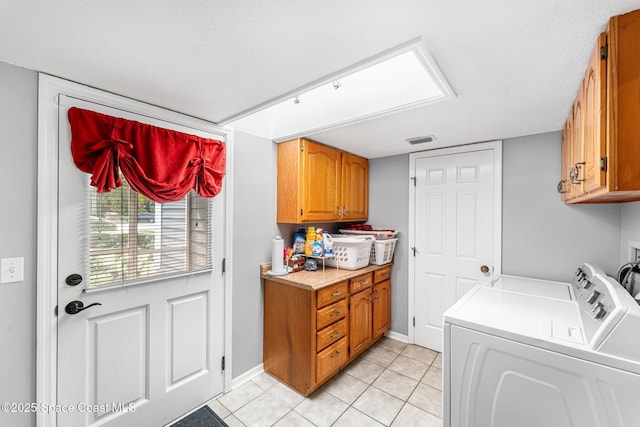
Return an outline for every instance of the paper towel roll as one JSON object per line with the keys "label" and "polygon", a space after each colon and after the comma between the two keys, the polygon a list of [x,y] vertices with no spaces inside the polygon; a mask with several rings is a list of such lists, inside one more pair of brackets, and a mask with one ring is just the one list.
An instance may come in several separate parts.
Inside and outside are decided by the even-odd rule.
{"label": "paper towel roll", "polygon": [[284,254],[284,243],[283,239],[279,236],[275,236],[272,242],[272,266],[271,271],[276,274],[284,273],[284,260],[283,262]]}

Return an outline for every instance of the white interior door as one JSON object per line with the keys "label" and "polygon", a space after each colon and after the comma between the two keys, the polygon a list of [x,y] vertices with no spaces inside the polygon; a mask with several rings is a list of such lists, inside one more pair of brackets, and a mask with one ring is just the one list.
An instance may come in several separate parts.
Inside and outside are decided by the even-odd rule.
{"label": "white interior door", "polygon": [[437,151],[414,157],[415,179],[414,230],[413,243],[415,247],[414,272],[414,343],[439,351],[442,350],[442,327],[444,311],[472,287],[480,279],[495,273],[495,268],[496,198],[496,152],[493,148],[473,151],[438,155]]}
{"label": "white interior door", "polygon": [[[57,411],[57,426],[163,426],[223,391],[223,372],[221,364],[224,344],[224,283],[221,266],[224,249],[224,191],[213,199],[207,229],[212,243],[213,269],[196,273],[171,276],[118,286],[92,286],[89,255],[89,221],[107,221],[89,210],[89,176],[73,166],[70,149],[70,131],[67,115],[68,108],[74,106],[219,140],[220,136],[157,120],[120,109],[116,109],[60,95],[59,100],[58,130],[59,156],[58,232],[58,326],[57,404],[72,409],[68,411]],[[99,303],[76,314],[68,314],[64,308],[74,301],[80,301],[85,307]],[[74,273],[83,277],[82,284],[71,286],[65,280]],[[156,217],[170,208],[166,205],[156,205]],[[155,241],[163,237],[156,233]],[[121,223],[113,227],[127,226]]]}

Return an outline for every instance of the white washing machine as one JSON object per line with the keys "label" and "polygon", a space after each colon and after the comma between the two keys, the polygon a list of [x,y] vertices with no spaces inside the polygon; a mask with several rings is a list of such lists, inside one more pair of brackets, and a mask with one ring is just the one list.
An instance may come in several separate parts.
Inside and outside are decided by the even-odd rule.
{"label": "white washing machine", "polygon": [[596,267],[584,263],[570,284],[503,275],[494,280],[480,283],[448,310],[444,315],[443,410],[444,426],[456,427],[640,427],[640,306],[619,284]]}

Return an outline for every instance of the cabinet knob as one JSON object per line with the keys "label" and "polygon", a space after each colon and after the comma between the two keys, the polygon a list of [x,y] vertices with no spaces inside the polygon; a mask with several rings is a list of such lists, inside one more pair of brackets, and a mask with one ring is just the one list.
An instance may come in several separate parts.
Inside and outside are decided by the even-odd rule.
{"label": "cabinet knob", "polygon": [[480,271],[485,274],[489,272],[490,269],[489,268],[487,265],[483,265],[480,267]]}

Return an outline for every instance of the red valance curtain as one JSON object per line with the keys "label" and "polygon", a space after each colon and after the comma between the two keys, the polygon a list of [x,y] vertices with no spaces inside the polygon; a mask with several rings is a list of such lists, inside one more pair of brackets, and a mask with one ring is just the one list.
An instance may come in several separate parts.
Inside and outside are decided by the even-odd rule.
{"label": "red valance curtain", "polygon": [[226,159],[225,142],[204,138],[133,121],[114,117],[83,109],[72,107],[67,111],[72,133],[71,149],[74,162],[79,169],[92,175],[90,184],[96,187],[99,193],[107,192],[122,185],[119,172],[121,171],[131,188],[152,200],[161,203],[182,200],[192,188],[202,197],[213,197],[220,192],[225,171]]}

